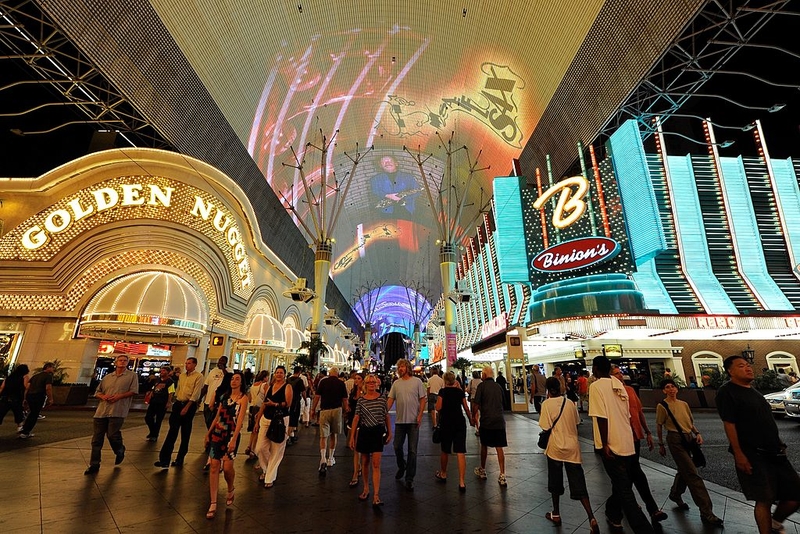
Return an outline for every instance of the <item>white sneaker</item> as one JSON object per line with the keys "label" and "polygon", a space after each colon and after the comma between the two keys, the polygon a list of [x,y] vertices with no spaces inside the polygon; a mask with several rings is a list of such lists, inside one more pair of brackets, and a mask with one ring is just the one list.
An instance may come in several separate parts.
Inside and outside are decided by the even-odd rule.
{"label": "white sneaker", "polygon": [[38,415],[37,419],[40,420],[46,419],[46,417],[47,416],[39,414],[41,415]]}
{"label": "white sneaker", "polygon": [[19,439],[27,439],[35,436],[36,435],[32,432],[28,434],[22,433],[19,434]]}
{"label": "white sneaker", "polygon": [[332,467],[336,463],[334,458],[333,457],[329,457],[331,458],[328,458],[326,463],[327,465],[327,467]]}

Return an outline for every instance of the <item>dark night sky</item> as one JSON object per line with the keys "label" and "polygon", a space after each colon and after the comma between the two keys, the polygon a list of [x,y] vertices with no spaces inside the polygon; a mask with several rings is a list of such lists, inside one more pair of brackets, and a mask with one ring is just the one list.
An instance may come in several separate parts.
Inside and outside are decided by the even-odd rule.
{"label": "dark night sky", "polygon": [[[716,98],[694,96],[679,113],[707,116],[720,125],[742,126],[756,119],[762,122],[768,147],[773,158],[800,157],[800,84],[800,58],[779,51],[745,47],[725,66],[726,70],[746,72],[776,83],[795,84],[795,88],[778,88],[740,74],[717,73],[699,92],[711,94],[721,94],[748,106],[768,107],[776,103],[787,103],[784,109],[774,114],[742,108]],[[23,136],[15,135],[11,130],[46,130],[64,122],[86,120],[85,116],[70,106],[50,106],[19,117],[0,117],[0,177],[26,177],[37,176],[88,152],[95,126],[82,124],[70,125],[48,134]],[[0,114],[16,113],[45,102],[64,101],[48,84],[27,84],[0,91]],[[757,36],[755,42],[781,47],[800,54],[800,43],[796,38],[796,28],[800,26],[800,17],[785,14],[775,16]],[[723,156],[756,156],[753,133],[726,129],[716,129],[718,140],[735,139],[735,144],[720,151]],[[700,120],[673,117],[664,123],[665,131],[676,131],[698,140],[704,139]],[[21,79],[34,80],[34,74],[17,62],[6,61],[0,72],[0,87]],[[672,136],[667,136],[669,154],[705,153],[707,148]],[[651,138],[645,145],[649,152],[655,149]],[[115,146],[129,146],[124,140],[118,137]]]}

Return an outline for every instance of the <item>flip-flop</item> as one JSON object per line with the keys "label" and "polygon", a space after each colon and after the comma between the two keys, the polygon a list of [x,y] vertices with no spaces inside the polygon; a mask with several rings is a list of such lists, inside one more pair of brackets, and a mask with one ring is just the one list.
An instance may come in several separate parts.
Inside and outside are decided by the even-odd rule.
{"label": "flip-flop", "polygon": [[367,500],[369,496],[369,492],[365,492],[361,494],[360,494],[358,498],[362,501],[366,501]]}
{"label": "flip-flop", "polygon": [[358,478],[354,478],[349,482],[349,486],[351,487],[355,487],[357,486],[359,482]]}
{"label": "flip-flop", "polygon": [[445,482],[447,481],[447,477],[445,477],[441,476],[441,472],[436,470],[435,477],[439,482]]}
{"label": "flip-flop", "polygon": [[547,519],[554,523],[555,526],[560,526],[562,523],[561,516],[557,514],[553,514],[552,512],[547,512],[545,516],[546,518]]}
{"label": "flip-flop", "polygon": [[378,498],[373,501],[372,506],[377,508],[378,507],[383,506],[383,501]]}

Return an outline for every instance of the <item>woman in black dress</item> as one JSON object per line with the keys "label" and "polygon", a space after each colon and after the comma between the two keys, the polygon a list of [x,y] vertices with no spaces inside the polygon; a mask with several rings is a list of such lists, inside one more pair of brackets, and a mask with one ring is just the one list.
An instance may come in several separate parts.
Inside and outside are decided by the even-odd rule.
{"label": "woman in black dress", "polygon": [[211,465],[209,472],[209,481],[211,500],[211,504],[206,516],[209,520],[214,518],[216,514],[220,466],[221,462],[228,489],[226,503],[229,507],[234,501],[234,481],[235,477],[234,460],[239,444],[240,434],[247,412],[248,398],[246,394],[243,374],[239,371],[233,371],[228,387],[223,391],[218,390],[219,400],[216,415],[205,437],[204,444],[208,448]]}
{"label": "woman in black dress", "polygon": [[465,481],[466,461],[465,457],[466,449],[466,423],[462,411],[466,413],[471,426],[475,427],[475,422],[470,413],[463,390],[459,387],[454,373],[451,371],[444,374],[444,381],[445,387],[440,389],[436,404],[441,437],[440,470],[435,473],[436,480],[444,483],[447,479],[447,469],[450,451],[457,454],[459,474],[459,489],[462,493],[466,490]]}
{"label": "woman in black dress", "polygon": [[385,444],[391,441],[391,423],[388,412],[386,398],[378,393],[379,381],[375,375],[370,374],[364,380],[365,392],[357,401],[355,414],[349,438],[349,448],[361,454],[362,470],[364,485],[363,491],[359,496],[359,500],[366,501],[370,494],[368,470],[370,468],[374,491],[373,500],[373,506],[377,507],[383,505],[379,495],[381,474],[380,469],[382,452]]}

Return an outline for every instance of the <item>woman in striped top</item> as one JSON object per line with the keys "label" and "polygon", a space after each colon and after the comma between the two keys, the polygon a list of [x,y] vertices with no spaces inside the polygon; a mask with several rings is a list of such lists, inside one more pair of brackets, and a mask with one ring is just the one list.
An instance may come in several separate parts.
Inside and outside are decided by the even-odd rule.
{"label": "woman in striped top", "polygon": [[356,405],[355,414],[349,438],[349,447],[361,454],[364,487],[363,491],[359,496],[359,500],[366,501],[370,492],[369,485],[368,466],[371,470],[374,491],[373,507],[384,505],[379,496],[381,475],[380,470],[381,458],[384,445],[391,441],[391,424],[388,412],[386,398],[378,393],[378,378],[371,374],[365,378],[364,383],[366,393],[359,398]]}

